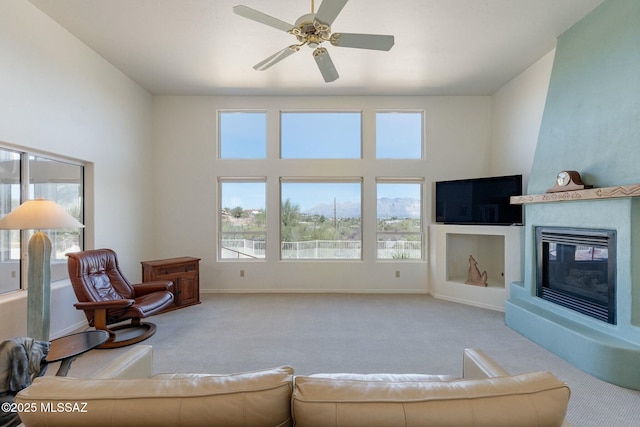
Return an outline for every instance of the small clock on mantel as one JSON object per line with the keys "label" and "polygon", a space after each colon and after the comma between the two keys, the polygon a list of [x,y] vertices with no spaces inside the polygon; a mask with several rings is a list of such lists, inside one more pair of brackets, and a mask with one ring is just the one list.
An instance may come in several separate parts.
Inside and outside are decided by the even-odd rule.
{"label": "small clock on mantel", "polygon": [[554,186],[546,191],[548,193],[568,191],[581,190],[591,188],[594,186],[584,184],[581,179],[579,172],[575,171],[562,171],[557,174],[556,178],[556,182]]}

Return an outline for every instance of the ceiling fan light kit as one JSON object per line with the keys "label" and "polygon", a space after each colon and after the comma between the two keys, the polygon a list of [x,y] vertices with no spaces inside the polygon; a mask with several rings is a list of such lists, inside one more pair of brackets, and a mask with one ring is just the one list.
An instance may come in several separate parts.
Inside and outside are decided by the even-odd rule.
{"label": "ceiling fan light kit", "polygon": [[314,14],[314,4],[312,0],[311,8],[312,13],[303,15],[295,21],[295,26],[243,5],[233,6],[233,12],[241,16],[286,32],[297,37],[298,43],[287,47],[259,62],[253,68],[259,71],[263,71],[299,51],[301,47],[306,45],[313,49],[313,56],[325,82],[335,81],[339,76],[327,49],[320,46],[325,42],[329,42],[332,46],[387,51],[391,49],[394,44],[394,36],[390,35],[346,33],[331,33],[331,25],[346,4],[348,0],[324,0],[319,7],[318,12]]}

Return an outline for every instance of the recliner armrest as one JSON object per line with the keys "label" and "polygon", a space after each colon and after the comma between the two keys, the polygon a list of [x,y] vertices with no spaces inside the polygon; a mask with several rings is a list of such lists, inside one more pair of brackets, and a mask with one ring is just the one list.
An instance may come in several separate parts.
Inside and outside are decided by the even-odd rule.
{"label": "recliner armrest", "polygon": [[169,291],[173,286],[173,282],[169,281],[152,281],[133,285],[135,295],[140,296],[159,291]]}
{"label": "recliner armrest", "polygon": [[92,302],[79,302],[74,304],[74,308],[75,307],[80,310],[91,310],[106,309],[125,308],[130,306],[134,304],[135,300],[131,299],[122,299],[120,300],[112,300]]}

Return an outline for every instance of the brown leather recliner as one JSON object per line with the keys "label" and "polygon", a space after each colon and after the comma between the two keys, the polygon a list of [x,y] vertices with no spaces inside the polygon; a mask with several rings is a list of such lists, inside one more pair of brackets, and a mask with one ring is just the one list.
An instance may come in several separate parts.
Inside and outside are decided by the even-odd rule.
{"label": "brown leather recliner", "polygon": [[[73,305],[78,309],[84,311],[90,326],[107,331],[110,335],[109,340],[100,346],[100,348],[110,348],[126,346],[147,339],[155,333],[157,325],[147,322],[143,324],[140,320],[172,306],[174,298],[170,289],[173,285],[171,281],[158,281],[132,285],[121,273],[115,252],[110,249],[97,249],[67,254],[69,275],[74,291],[79,302]],[[109,328],[108,325],[120,322],[131,318],[131,322]],[[118,338],[118,330],[122,337]]]}

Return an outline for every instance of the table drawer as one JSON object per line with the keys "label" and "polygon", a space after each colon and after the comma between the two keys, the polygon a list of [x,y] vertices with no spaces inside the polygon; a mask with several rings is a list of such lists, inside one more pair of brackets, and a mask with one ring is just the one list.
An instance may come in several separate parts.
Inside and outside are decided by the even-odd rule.
{"label": "table drawer", "polygon": [[180,274],[197,270],[197,264],[193,263],[189,264],[170,266],[158,267],[155,269],[157,276]]}

